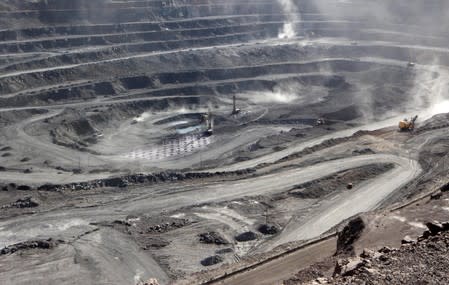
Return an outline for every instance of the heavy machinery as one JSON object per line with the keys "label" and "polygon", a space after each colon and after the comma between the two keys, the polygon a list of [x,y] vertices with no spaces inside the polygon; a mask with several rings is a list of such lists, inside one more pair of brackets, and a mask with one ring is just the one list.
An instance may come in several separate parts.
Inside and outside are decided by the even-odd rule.
{"label": "heavy machinery", "polygon": [[203,120],[206,126],[206,129],[205,134],[209,136],[213,134],[214,123],[214,119],[212,114],[210,110],[209,110],[208,114],[204,114],[203,116]]}
{"label": "heavy machinery", "polygon": [[236,97],[234,94],[233,99],[233,108],[232,115],[236,115],[240,113],[241,110],[236,107]]}
{"label": "heavy machinery", "polygon": [[418,117],[417,115],[409,119],[405,118],[405,119],[400,121],[399,123],[399,127],[400,131],[413,131],[415,127],[415,123]]}
{"label": "heavy machinery", "polygon": [[316,125],[319,126],[326,124],[325,123],[325,122],[324,118],[318,118],[316,121]]}

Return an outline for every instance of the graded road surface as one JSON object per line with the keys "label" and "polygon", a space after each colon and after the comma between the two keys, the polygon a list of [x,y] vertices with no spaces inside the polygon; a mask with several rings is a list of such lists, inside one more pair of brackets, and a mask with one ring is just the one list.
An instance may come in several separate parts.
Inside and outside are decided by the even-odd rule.
{"label": "graded road surface", "polygon": [[276,284],[283,278],[293,275],[302,269],[312,264],[321,260],[325,257],[332,255],[336,249],[336,238],[330,238],[299,250],[292,253],[259,266],[252,270],[247,271],[225,280],[215,283],[218,284],[235,285],[248,284],[269,285]]}

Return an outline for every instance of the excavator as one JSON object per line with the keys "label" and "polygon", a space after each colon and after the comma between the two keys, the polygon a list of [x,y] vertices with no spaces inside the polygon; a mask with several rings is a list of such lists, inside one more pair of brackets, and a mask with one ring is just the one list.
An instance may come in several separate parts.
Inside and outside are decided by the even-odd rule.
{"label": "excavator", "polygon": [[399,127],[400,131],[413,131],[415,127],[415,123],[418,117],[418,114],[410,119],[405,118],[405,119],[400,121],[399,123]]}

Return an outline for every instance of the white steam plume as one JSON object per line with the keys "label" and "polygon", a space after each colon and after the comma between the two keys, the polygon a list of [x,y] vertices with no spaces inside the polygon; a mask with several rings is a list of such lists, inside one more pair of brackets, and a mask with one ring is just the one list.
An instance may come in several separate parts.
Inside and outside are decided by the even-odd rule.
{"label": "white steam plume", "polygon": [[296,25],[300,20],[300,18],[298,14],[298,8],[293,1],[294,0],[277,0],[281,6],[284,13],[286,17],[282,30],[279,31],[278,37],[282,39],[285,38],[292,38],[296,36]]}

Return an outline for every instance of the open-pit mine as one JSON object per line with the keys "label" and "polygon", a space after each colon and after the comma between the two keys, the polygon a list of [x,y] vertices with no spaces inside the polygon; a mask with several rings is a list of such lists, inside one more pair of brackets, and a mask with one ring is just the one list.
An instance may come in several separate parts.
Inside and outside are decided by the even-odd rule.
{"label": "open-pit mine", "polygon": [[[0,5],[0,284],[118,284],[280,284],[300,269],[335,253],[337,235],[351,218],[362,213],[378,213],[404,207],[408,202],[448,183],[449,117],[449,74],[448,1],[417,0],[246,0],[1,0]],[[449,197],[429,209],[428,215],[395,218],[397,223],[417,229],[438,215],[432,211],[449,215]]]}

